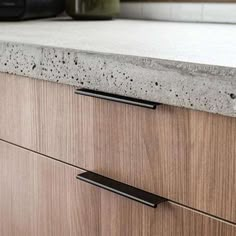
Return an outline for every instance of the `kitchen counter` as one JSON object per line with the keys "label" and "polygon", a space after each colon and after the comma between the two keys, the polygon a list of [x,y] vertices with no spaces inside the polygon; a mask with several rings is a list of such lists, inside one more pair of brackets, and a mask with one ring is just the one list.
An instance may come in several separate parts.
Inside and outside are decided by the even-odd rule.
{"label": "kitchen counter", "polygon": [[213,24],[176,23],[164,22],[124,20],[84,22],[76,22],[61,18],[33,21],[0,23],[0,72],[4,72],[81,87],[89,88],[122,95],[144,99],[171,105],[189,108],[236,117],[236,25]]}

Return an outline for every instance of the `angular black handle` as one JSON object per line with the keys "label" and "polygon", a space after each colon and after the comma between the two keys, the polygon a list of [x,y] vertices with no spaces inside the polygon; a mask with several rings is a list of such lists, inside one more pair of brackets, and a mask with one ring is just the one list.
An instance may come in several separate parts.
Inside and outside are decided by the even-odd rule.
{"label": "angular black handle", "polygon": [[88,89],[77,89],[75,92],[76,94],[88,96],[98,98],[116,102],[118,102],[133,105],[151,109],[156,109],[156,106],[161,104],[149,101],[138,99],[128,97],[124,96],[107,93],[99,91],[96,91]]}
{"label": "angular black handle", "polygon": [[158,204],[159,204],[168,200],[166,199],[151,193],[142,190],[123,183],[114,180],[97,174],[92,172],[85,172],[83,173],[78,175],[77,178],[78,179],[86,182],[99,187],[115,193],[120,195],[131,199],[144,204],[153,208],[156,208]]}

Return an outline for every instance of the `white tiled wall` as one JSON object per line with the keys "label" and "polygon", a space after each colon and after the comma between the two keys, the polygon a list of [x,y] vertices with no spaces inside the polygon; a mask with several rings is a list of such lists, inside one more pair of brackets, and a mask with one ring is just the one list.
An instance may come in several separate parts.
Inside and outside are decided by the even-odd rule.
{"label": "white tiled wall", "polygon": [[207,22],[236,23],[236,3],[174,3],[168,2],[164,3],[160,2],[161,3],[121,3],[121,17],[128,18],[146,19],[157,20],[182,21]]}

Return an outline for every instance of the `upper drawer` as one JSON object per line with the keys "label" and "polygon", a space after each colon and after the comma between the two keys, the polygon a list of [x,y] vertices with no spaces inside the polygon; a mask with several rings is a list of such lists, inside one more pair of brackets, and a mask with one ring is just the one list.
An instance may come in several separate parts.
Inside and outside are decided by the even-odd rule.
{"label": "upper drawer", "polygon": [[80,181],[76,179],[76,175],[82,172],[79,169],[66,165],[31,152],[0,141],[0,148],[1,152],[0,159],[0,236],[63,236],[67,235],[74,236],[191,236],[235,236],[236,232],[236,227],[226,223],[167,202],[159,205],[154,209],[107,191]]}
{"label": "upper drawer", "polygon": [[58,84],[1,74],[0,79],[0,138],[17,144],[61,160],[137,187],[186,205],[231,221],[236,223],[236,119],[207,113],[167,106],[160,106],[153,110],[75,95],[73,87]]}

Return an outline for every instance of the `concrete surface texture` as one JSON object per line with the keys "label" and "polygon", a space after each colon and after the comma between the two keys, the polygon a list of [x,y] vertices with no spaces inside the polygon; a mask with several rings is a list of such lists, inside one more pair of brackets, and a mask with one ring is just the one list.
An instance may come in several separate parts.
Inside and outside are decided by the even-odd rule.
{"label": "concrete surface texture", "polygon": [[121,20],[97,22],[76,22],[65,19],[45,20],[0,24],[0,71],[82,87],[154,101],[166,104],[189,108],[236,117],[236,31],[234,25],[154,22],[143,21]]}

